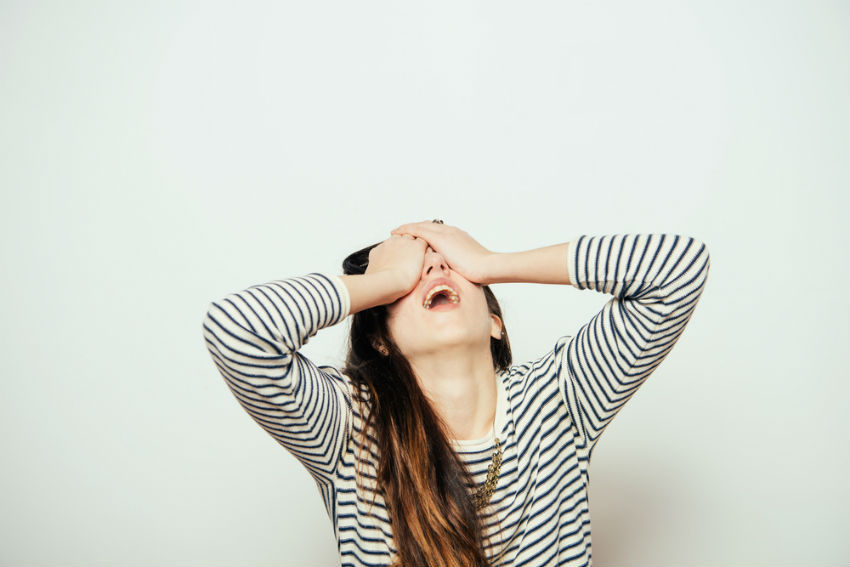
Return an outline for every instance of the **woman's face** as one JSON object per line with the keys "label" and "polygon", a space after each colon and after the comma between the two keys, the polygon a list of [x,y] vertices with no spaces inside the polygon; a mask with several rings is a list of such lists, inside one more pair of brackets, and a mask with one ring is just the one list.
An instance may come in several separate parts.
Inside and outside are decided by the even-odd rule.
{"label": "woman's face", "polygon": [[471,282],[452,270],[441,255],[429,247],[426,252],[424,265],[419,283],[411,292],[388,306],[388,326],[391,337],[401,352],[409,359],[421,355],[436,354],[450,347],[467,347],[471,350],[482,348],[489,352],[490,337],[499,338],[501,334],[501,322],[498,316],[491,314],[481,285]]}

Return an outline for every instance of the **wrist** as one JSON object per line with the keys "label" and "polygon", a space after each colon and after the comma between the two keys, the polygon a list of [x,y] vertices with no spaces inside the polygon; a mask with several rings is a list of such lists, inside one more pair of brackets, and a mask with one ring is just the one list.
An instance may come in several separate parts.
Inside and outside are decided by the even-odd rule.
{"label": "wrist", "polygon": [[502,253],[494,253],[487,261],[487,274],[484,283],[533,283],[556,284],[571,284],[566,261],[570,243],[563,243],[522,252]]}
{"label": "wrist", "polygon": [[505,261],[507,254],[503,253],[490,252],[481,263],[481,273],[477,275],[477,282],[486,285],[503,281],[505,276],[504,271]]}
{"label": "wrist", "polygon": [[350,314],[381,305],[392,303],[407,292],[404,288],[402,275],[391,271],[381,271],[361,274],[340,276],[349,291],[350,301]]}
{"label": "wrist", "polygon": [[382,282],[385,291],[386,303],[391,303],[409,293],[416,285],[418,278],[412,278],[411,275],[399,270],[387,270],[387,271],[378,272],[383,279]]}

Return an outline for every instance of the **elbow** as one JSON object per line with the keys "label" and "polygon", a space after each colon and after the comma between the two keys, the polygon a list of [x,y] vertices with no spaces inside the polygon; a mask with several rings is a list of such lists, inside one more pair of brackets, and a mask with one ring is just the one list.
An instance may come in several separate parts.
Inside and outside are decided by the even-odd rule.
{"label": "elbow", "polygon": [[660,293],[665,297],[665,302],[687,305],[700,296],[705,286],[710,266],[710,257],[707,245],[699,239],[686,236],[684,240],[684,246],[683,251],[677,262],[679,267],[671,271],[671,278],[661,285]]}
{"label": "elbow", "polygon": [[205,313],[202,320],[202,327],[207,328],[214,317],[214,313],[220,310],[220,307],[214,302],[210,302],[208,305]]}
{"label": "elbow", "polygon": [[688,236],[687,238],[690,242],[690,248],[693,252],[692,253],[693,261],[694,265],[699,266],[701,271],[707,273],[710,266],[710,256],[707,244],[703,241],[694,237]]}
{"label": "elbow", "polygon": [[698,258],[702,266],[702,270],[707,277],[710,267],[710,256],[708,248],[706,243],[702,241],[695,239],[695,243],[699,246]]}
{"label": "elbow", "polygon": [[210,346],[210,341],[216,334],[216,330],[220,329],[221,325],[220,323],[223,310],[222,306],[215,301],[208,304],[207,309],[202,319],[202,334],[208,347]]}
{"label": "elbow", "polygon": [[706,243],[698,239],[692,238],[692,247],[694,251],[691,263],[692,268],[685,274],[683,274],[687,286],[695,291],[697,296],[701,295],[705,287],[710,267],[710,255]]}

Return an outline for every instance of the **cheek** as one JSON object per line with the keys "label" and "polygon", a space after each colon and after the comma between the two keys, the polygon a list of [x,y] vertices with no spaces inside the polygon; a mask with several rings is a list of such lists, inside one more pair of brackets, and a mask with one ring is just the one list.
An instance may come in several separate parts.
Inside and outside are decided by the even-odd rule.
{"label": "cheek", "polygon": [[474,309],[476,316],[486,316],[488,319],[490,313],[487,304],[486,298],[482,290],[478,290],[474,297]]}
{"label": "cheek", "polygon": [[398,300],[387,307],[388,318],[387,319],[387,324],[390,336],[393,340],[400,348],[405,343],[411,328],[415,326],[413,319],[414,311],[416,305],[410,301],[409,302],[407,297]]}
{"label": "cheek", "polygon": [[412,294],[394,301],[394,303],[387,305],[388,323],[395,320],[409,319],[413,313],[415,306],[412,295]]}

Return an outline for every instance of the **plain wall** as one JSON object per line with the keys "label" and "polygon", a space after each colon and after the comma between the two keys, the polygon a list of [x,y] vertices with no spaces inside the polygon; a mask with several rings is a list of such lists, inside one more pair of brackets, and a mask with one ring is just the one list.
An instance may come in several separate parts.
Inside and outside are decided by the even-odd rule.
{"label": "plain wall", "polygon": [[[81,2],[7,1],[0,3],[0,110],[2,411],[0,415],[0,565],[199,566],[332,565],[337,559],[332,529],[314,483],[304,469],[241,410],[205,350],[200,327],[209,302],[252,285],[315,271],[339,272],[345,254],[383,238],[400,223],[438,217],[464,229],[493,251],[517,251],[563,242],[583,234],[666,232],[694,236],[707,244],[713,261],[707,286],[691,321],[673,351],[605,432],[592,461],[590,495],[595,565],[716,566],[846,565],[850,555],[850,231],[849,3],[820,1],[380,2]],[[499,284],[493,287],[503,304],[517,362],[535,359],[587,321],[610,297],[569,287]],[[304,352],[319,363],[342,362],[347,322],[313,337]]]}

